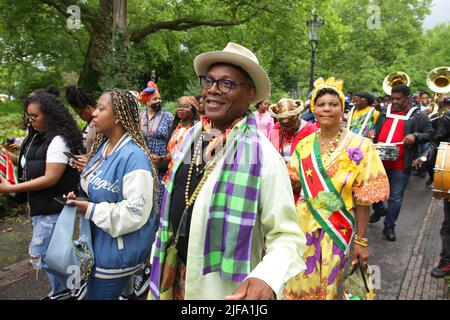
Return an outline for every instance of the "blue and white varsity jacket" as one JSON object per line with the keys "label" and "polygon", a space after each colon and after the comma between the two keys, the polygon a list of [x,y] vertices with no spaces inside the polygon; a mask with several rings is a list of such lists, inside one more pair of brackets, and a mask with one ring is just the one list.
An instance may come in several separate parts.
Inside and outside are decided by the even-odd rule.
{"label": "blue and white varsity jacket", "polygon": [[[114,279],[131,275],[137,271],[149,256],[151,248],[151,232],[155,233],[153,219],[149,219],[152,210],[153,198],[153,179],[150,162],[143,150],[126,133],[120,140],[108,156],[104,156],[109,141],[105,142],[94,157],[89,161],[82,174],[82,188],[89,198],[89,203],[85,218],[90,220],[95,262],[95,277],[105,279]],[[96,167],[97,160],[100,164]]]}

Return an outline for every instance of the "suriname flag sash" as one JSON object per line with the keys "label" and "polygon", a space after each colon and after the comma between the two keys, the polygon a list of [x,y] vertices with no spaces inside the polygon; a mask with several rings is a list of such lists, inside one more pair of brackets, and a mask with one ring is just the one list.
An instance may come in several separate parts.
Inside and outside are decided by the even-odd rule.
{"label": "suriname flag sash", "polygon": [[5,178],[12,184],[17,184],[18,182],[17,176],[8,150],[4,147],[0,145],[0,175]]}
{"label": "suriname flag sash", "polygon": [[[323,165],[321,158],[317,135],[315,135],[313,146],[309,144],[302,145],[301,155],[297,148],[295,151],[299,160],[299,174],[305,201],[314,218],[342,251],[346,253],[352,239],[354,224],[354,218],[346,209],[343,198],[334,186]],[[305,158],[300,157],[305,155],[309,155]]]}

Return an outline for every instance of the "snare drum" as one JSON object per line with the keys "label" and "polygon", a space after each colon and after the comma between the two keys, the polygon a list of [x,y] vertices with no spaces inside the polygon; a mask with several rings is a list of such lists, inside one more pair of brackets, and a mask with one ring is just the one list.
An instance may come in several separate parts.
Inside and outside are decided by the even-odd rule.
{"label": "snare drum", "polygon": [[438,199],[443,198],[450,198],[450,143],[446,142],[441,142],[438,148],[437,152],[437,156],[434,171],[434,181],[433,196]]}
{"label": "snare drum", "polygon": [[374,145],[378,153],[381,160],[390,161],[397,161],[399,157],[399,149],[398,144],[377,143]]}

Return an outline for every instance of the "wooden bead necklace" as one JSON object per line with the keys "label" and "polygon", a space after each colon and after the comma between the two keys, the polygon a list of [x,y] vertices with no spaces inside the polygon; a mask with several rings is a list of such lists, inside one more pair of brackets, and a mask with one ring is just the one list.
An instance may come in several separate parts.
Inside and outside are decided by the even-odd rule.
{"label": "wooden bead necklace", "polygon": [[221,157],[225,150],[223,147],[214,157],[214,158],[205,165],[203,177],[194,191],[190,198],[189,197],[190,186],[191,182],[193,169],[195,164],[197,171],[201,161],[202,150],[202,146],[204,135],[203,131],[200,138],[195,147],[194,152],[188,173],[185,191],[185,198],[186,206],[185,211],[187,211],[194,203],[196,199],[207,179],[215,167],[218,161]]}

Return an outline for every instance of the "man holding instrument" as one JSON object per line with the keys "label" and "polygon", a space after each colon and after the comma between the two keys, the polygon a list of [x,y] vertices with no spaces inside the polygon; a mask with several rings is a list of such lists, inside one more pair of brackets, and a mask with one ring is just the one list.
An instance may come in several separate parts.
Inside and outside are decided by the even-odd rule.
{"label": "man holding instrument", "polygon": [[370,218],[371,224],[379,221],[382,216],[385,216],[383,233],[387,240],[392,241],[396,241],[395,228],[395,223],[399,215],[405,190],[412,170],[412,161],[417,158],[419,154],[418,145],[432,140],[433,130],[428,116],[418,108],[410,106],[409,102],[410,88],[404,85],[398,85],[392,89],[391,98],[393,103],[386,110],[381,113],[375,127],[376,128],[375,143],[381,144],[381,147],[393,147],[398,149],[394,160],[384,160],[383,163],[389,179],[390,189],[390,196],[388,200],[388,207],[386,208],[382,202],[374,203],[373,206],[374,212]]}
{"label": "man holding instrument", "polygon": [[[441,115],[434,138],[425,152],[420,158],[414,160],[413,164],[416,168],[420,168],[423,163],[435,159],[436,152],[437,148],[441,142],[450,142],[450,98],[447,97],[443,102],[444,108],[448,109]],[[434,277],[440,278],[450,274],[450,200],[448,197],[443,199],[444,211],[444,218],[440,232],[442,241],[442,245],[441,258],[438,266],[431,270],[431,275]]]}

